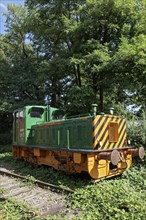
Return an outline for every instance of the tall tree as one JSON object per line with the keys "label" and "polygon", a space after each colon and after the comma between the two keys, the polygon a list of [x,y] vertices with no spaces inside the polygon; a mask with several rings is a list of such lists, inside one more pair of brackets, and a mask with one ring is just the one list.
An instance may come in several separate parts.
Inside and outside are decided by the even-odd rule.
{"label": "tall tree", "polygon": [[[143,15],[146,9],[146,1],[125,1],[127,2],[116,0],[118,1],[102,1],[88,0],[83,6],[78,5],[79,21],[78,23],[72,22],[66,18],[65,22],[68,28],[68,33],[74,38],[76,38],[76,42],[80,42],[78,45],[80,56],[77,57],[76,54],[73,54],[74,61],[80,64],[80,67],[83,71],[83,77],[86,81],[93,89],[96,98],[99,93],[99,104],[100,110],[103,110],[103,97],[109,92],[111,92],[111,86],[114,91],[116,86],[118,94],[121,89],[121,93],[125,93],[125,89],[131,89],[132,85],[135,87],[134,83],[136,79],[140,79],[137,74],[136,65],[136,59],[132,60],[135,62],[129,62],[120,55],[121,53],[125,53],[125,56],[131,58],[131,51],[125,49],[125,41],[127,41],[127,48],[129,48],[133,45],[133,57],[136,53],[138,55],[137,60],[141,59],[143,55],[143,59],[142,59],[144,63],[140,63],[139,68],[145,63],[145,52],[141,53],[137,53],[138,48],[137,48],[139,40],[141,39],[143,43],[143,46],[139,47],[139,52],[143,50],[144,42],[142,39],[141,33],[143,33],[143,38],[145,37],[144,24],[146,23],[146,19]],[[122,61],[122,71],[117,72]],[[122,87],[120,82],[124,83]],[[142,75],[142,72],[138,74]],[[128,69],[130,70],[128,73]]]}
{"label": "tall tree", "polygon": [[[46,58],[48,58],[48,62],[54,62],[57,66],[61,61],[63,73],[58,67],[58,71],[55,70],[56,76],[60,75],[62,77],[64,72],[71,76],[74,88],[78,87],[87,91],[84,87],[89,88],[90,96],[91,100],[99,103],[99,111],[103,110],[103,104],[110,100],[105,98],[112,93],[115,94],[114,98],[115,102],[120,101],[119,93],[123,93],[124,97],[126,96],[125,89],[131,89],[131,86],[138,77],[136,73],[135,64],[133,61],[128,63],[119,55],[123,47],[124,51],[125,40],[127,40],[127,44],[130,48],[131,43],[137,44],[134,38],[140,36],[141,33],[145,34],[144,26],[146,22],[145,16],[144,16],[146,5],[145,0],[130,0],[126,1],[118,0],[99,0],[101,1],[92,0],[80,1],[82,0],[70,1],[66,0],[62,1],[53,0],[47,1],[36,0],[38,1],[26,1],[31,13],[33,11],[35,19],[32,19],[32,25],[33,41],[39,46],[40,50],[45,51]],[[130,56],[130,51],[127,50],[125,56]],[[127,64],[130,70],[127,75]],[[120,67],[122,62],[122,70],[121,72]],[[50,71],[54,69],[53,64]],[[128,79],[132,80],[130,85]],[[68,93],[69,95],[72,90],[69,90]],[[121,81],[123,82],[123,86],[121,86]],[[85,103],[83,98],[81,102]],[[56,57],[58,62],[55,61]]]}
{"label": "tall tree", "polygon": [[9,12],[7,15],[7,34],[4,41],[9,45],[10,54],[7,56],[8,64],[4,74],[6,80],[11,78],[11,94],[17,99],[22,100],[26,103],[37,102],[35,103],[43,102],[44,98],[49,99],[52,105],[57,106],[68,106],[69,109],[74,109],[76,105],[79,112],[90,108],[91,103],[96,102],[101,112],[105,107],[115,103],[124,102],[125,98],[129,104],[130,96],[136,94],[140,101],[144,97],[145,85],[145,28],[146,20],[144,15],[146,8],[146,2],[142,0],[137,1],[133,0],[124,1],[120,0],[102,0],[98,1],[92,0],[77,0],[73,1],[65,0],[31,0],[26,2],[27,7],[17,6],[9,6]]}
{"label": "tall tree", "polygon": [[7,65],[5,65],[5,69],[1,70],[2,72],[4,83],[6,87],[7,84],[7,93],[10,93],[6,96],[10,104],[23,105],[28,104],[33,102],[38,103],[43,103],[44,97],[44,83],[43,76],[41,76],[42,57],[34,51],[30,41],[28,39],[28,34],[30,33],[29,28],[27,7],[8,5],[8,13],[6,13],[6,34],[0,38],[2,38],[3,42],[1,49],[2,53],[4,54]]}

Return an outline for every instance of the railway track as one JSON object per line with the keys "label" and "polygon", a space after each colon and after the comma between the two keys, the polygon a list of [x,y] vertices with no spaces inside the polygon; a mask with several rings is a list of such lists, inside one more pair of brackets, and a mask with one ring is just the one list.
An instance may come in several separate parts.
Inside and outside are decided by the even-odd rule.
{"label": "railway track", "polygon": [[28,177],[23,176],[9,172],[9,171],[4,169],[0,169],[0,187],[4,192],[0,194],[0,200],[7,200],[11,198],[14,198],[15,200],[29,204],[32,210],[37,210],[36,215],[38,214],[42,217],[44,218],[48,215],[53,215],[57,214],[62,211],[67,211],[67,202],[65,196],[65,195],[69,193],[73,193],[74,191],[70,189],[61,187],[38,180],[34,180],[34,186],[32,187],[24,186],[24,181],[28,181]]}

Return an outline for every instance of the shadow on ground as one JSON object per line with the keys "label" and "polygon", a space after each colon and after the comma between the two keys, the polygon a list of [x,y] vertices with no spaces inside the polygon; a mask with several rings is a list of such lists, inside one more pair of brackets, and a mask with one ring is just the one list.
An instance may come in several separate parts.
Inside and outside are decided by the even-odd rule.
{"label": "shadow on ground", "polygon": [[91,182],[91,181],[90,177],[85,173],[78,174],[74,174],[70,175],[64,172],[58,170],[54,170],[53,168],[46,166],[42,165],[40,166],[34,165],[22,160],[13,158],[11,152],[7,152],[3,153],[0,153],[0,168],[4,168],[7,169],[12,172],[23,175],[28,176],[32,176],[36,179],[47,182],[53,184],[61,186],[68,187],[74,190],[78,189],[85,186],[93,184]]}

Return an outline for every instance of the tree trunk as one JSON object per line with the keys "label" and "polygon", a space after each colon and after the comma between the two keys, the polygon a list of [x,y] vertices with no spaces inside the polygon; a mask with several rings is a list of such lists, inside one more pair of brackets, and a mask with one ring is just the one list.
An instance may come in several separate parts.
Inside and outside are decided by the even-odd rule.
{"label": "tree trunk", "polygon": [[78,86],[81,87],[81,80],[80,67],[78,63],[77,65],[77,69],[78,81]]}
{"label": "tree trunk", "polygon": [[101,112],[103,112],[103,85],[100,85],[99,91],[100,97],[99,110]]}

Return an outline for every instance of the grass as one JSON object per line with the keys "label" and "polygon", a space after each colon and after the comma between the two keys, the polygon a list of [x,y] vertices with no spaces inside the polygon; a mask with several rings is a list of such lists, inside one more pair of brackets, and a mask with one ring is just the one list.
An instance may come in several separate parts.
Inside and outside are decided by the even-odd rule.
{"label": "grass", "polygon": [[117,178],[106,181],[101,182],[96,185],[91,186],[87,186],[83,188],[78,190],[75,194],[71,196],[71,206],[75,209],[79,209],[85,214],[81,219],[105,219],[111,220],[115,219],[122,220],[126,219],[133,220],[146,220],[146,187],[145,182],[146,176],[145,169],[141,168],[138,172],[137,168],[133,167],[133,168],[122,176]]}
{"label": "grass", "polygon": [[[71,188],[75,190],[74,194],[68,196],[69,206],[72,211],[74,220],[86,220],[90,219],[103,220],[146,220],[146,160],[141,161],[135,160],[131,169],[126,172],[121,176],[111,179],[102,181],[94,185],[91,182],[86,175],[68,175],[64,173],[45,166],[35,167],[26,162],[18,160],[12,158],[11,152],[6,152],[1,154],[0,155],[0,166],[11,168],[12,171],[24,175],[28,175],[28,179],[33,182],[34,178],[54,184],[62,186]],[[14,204],[5,204],[4,206],[0,206],[0,211],[4,210],[4,211],[9,213],[12,207],[12,213],[14,212],[15,219],[21,219],[18,214],[21,214],[21,209]],[[67,213],[63,213],[62,216],[51,216],[47,219],[58,220],[63,219],[67,219],[66,214]],[[29,216],[30,212],[26,209],[22,209],[26,212],[26,219],[31,219]]]}
{"label": "grass", "polygon": [[0,202],[0,219],[9,220],[29,220],[27,219],[35,220],[40,219],[39,217],[34,211],[30,210],[30,207],[24,203],[21,202],[17,203],[19,202],[15,200],[11,198],[11,199]]}

